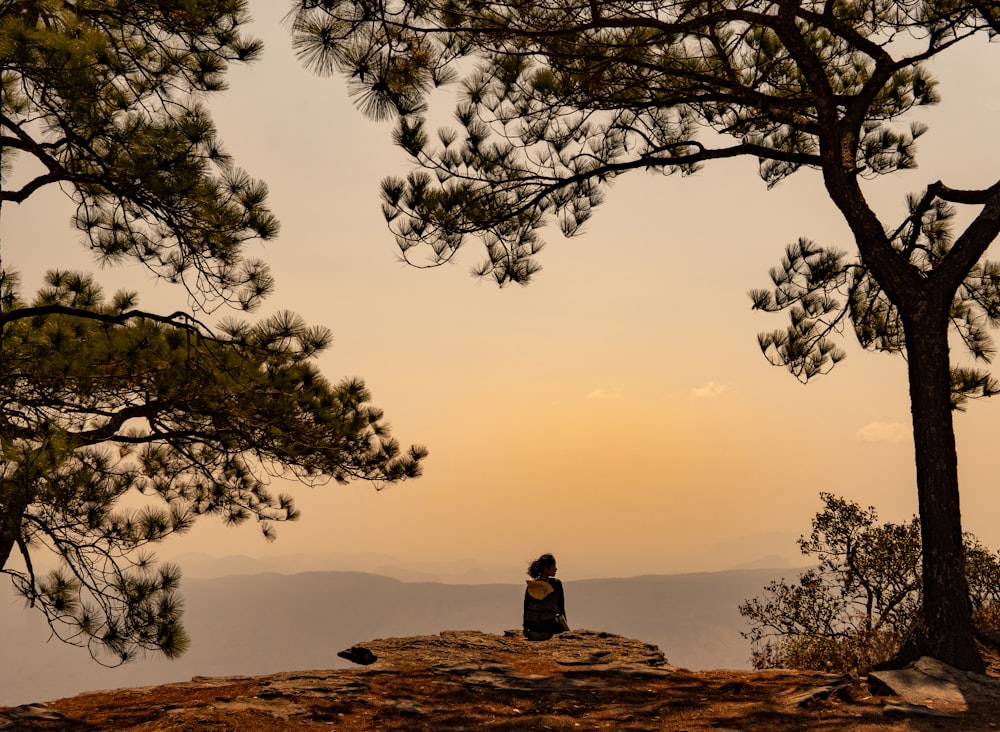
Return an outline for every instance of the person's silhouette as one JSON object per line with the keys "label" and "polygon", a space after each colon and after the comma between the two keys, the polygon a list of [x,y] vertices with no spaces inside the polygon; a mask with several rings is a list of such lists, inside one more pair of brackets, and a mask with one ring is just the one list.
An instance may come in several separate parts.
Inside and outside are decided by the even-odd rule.
{"label": "person's silhouette", "polygon": [[550,554],[544,554],[529,565],[527,572],[531,578],[527,583],[524,597],[523,630],[525,637],[531,640],[545,640],[556,634],[570,630],[566,619],[565,598],[562,584],[555,576],[557,569],[556,559]]}

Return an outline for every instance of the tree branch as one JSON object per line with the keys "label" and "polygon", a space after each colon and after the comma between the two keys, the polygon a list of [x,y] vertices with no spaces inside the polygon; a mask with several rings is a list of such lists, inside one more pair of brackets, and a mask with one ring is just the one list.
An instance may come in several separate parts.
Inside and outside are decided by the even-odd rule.
{"label": "tree branch", "polygon": [[129,320],[136,318],[157,322],[193,332],[209,339],[224,342],[212,335],[209,329],[202,323],[184,311],[178,311],[166,316],[139,310],[129,310],[118,314],[106,313],[54,304],[21,308],[0,313],[0,327],[19,320],[56,315],[62,315],[119,325],[123,325]]}

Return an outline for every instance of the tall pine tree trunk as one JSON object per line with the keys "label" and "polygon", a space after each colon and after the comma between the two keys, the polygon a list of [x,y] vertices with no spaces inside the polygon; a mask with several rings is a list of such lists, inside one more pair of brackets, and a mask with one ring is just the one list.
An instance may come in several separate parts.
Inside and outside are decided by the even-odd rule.
{"label": "tall pine tree trunk", "polygon": [[951,401],[951,384],[948,339],[948,300],[932,304],[925,302],[917,313],[903,313],[907,357],[923,555],[923,634],[916,641],[916,650],[958,668],[980,672],[985,668],[974,639],[965,567],[957,468],[957,458]]}

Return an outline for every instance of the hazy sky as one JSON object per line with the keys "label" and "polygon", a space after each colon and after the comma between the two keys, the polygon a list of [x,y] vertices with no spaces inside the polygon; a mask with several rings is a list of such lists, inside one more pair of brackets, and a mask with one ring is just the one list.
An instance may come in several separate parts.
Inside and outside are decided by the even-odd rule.
{"label": "hazy sky", "polygon": [[[287,3],[253,0],[253,32],[266,40],[264,59],[232,70],[230,91],[209,100],[223,141],[240,166],[267,182],[283,229],[278,240],[250,251],[270,261],[279,287],[260,314],[286,309],[332,329],[336,341],[320,362],[328,378],[364,377],[401,441],[429,446],[424,477],[375,493],[369,485],[289,486],[303,512],[300,522],[278,526],[278,542],[266,544],[253,525],[230,530],[210,518],[162,547],[161,557],[197,552],[259,556],[377,552],[409,561],[463,561],[508,567],[515,582],[532,556],[554,551],[565,578],[720,569],[776,553],[797,557],[794,541],[820,507],[820,490],[875,506],[884,520],[905,521],[917,510],[904,362],[901,358],[864,352],[845,338],[848,358],[830,374],[806,386],[764,360],[756,343],[756,332],[785,326],[785,316],[751,312],[747,290],[766,286],[786,244],[802,236],[854,250],[815,172],[803,171],[768,192],[749,159],[716,164],[687,179],[635,173],[618,180],[582,234],[568,241],[554,228],[546,231],[541,273],[530,286],[499,289],[468,274],[480,255],[473,242],[459,264],[423,271],[403,265],[382,218],[377,186],[384,176],[405,174],[408,160],[391,143],[389,125],[368,122],[352,107],[341,79],[316,78],[297,65],[281,22]],[[896,222],[902,213],[902,196],[938,179],[956,188],[989,185],[1000,172],[1000,153],[993,141],[1000,105],[1000,77],[993,73],[997,50],[980,39],[934,67],[945,102],[919,116],[932,127],[919,146],[920,168],[869,185],[871,199]],[[26,291],[37,289],[43,271],[52,266],[95,269],[67,223],[73,208],[56,190],[3,212],[4,263],[21,270]],[[993,548],[1000,545],[993,439],[1000,420],[1000,405],[976,402],[956,418],[965,527]],[[181,294],[130,267],[98,273],[109,291],[123,285],[139,290],[144,308],[181,304]]]}

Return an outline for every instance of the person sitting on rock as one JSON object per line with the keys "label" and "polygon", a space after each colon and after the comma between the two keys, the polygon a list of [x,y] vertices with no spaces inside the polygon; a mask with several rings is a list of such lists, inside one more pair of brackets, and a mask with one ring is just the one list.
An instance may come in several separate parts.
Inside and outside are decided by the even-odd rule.
{"label": "person sitting on rock", "polygon": [[527,573],[532,579],[528,580],[524,598],[523,631],[526,638],[530,640],[547,640],[553,635],[569,630],[566,617],[564,592],[562,584],[555,576],[557,569],[556,560],[552,554],[544,554],[530,564]]}

